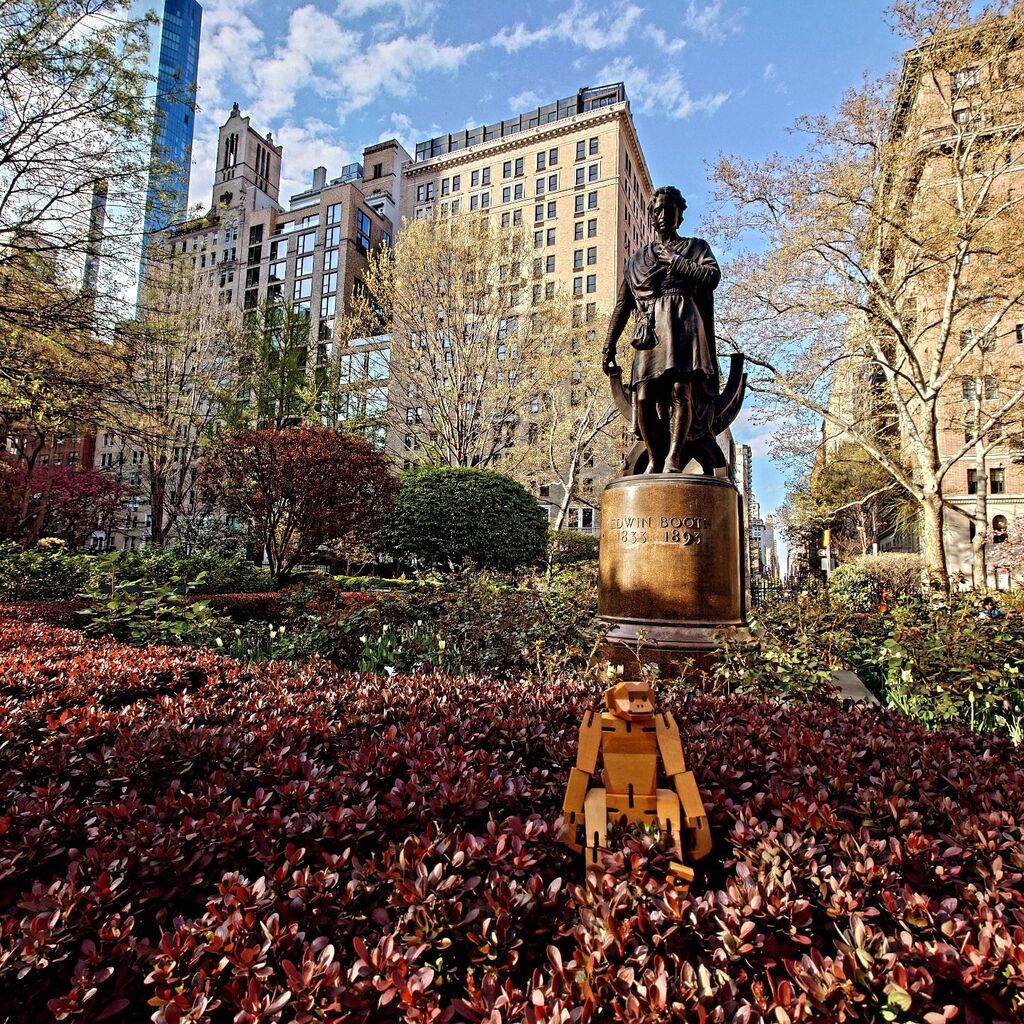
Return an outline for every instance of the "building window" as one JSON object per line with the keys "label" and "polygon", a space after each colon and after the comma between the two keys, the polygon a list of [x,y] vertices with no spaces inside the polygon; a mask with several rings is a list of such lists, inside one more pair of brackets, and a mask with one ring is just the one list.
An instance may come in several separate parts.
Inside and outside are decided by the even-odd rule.
{"label": "building window", "polygon": [[481,193],[480,199],[482,208],[485,209],[489,208],[490,204],[490,194],[489,190]]}
{"label": "building window", "polygon": [[332,204],[327,207],[326,214],[326,225],[333,225],[340,224],[341,214],[341,203],[337,204]]}
{"label": "building window", "polygon": [[999,382],[995,376],[989,375],[984,378],[984,390],[986,400],[998,400],[1000,396]]}
{"label": "building window", "polygon": [[536,154],[536,168],[538,171],[546,169],[546,155],[544,151],[541,151]]}
{"label": "building window", "polygon": [[1002,468],[993,468],[990,472],[990,493],[994,495],[1005,493],[1005,470]]}
{"label": "building window", "polygon": [[597,261],[597,246],[592,246],[587,248],[587,265],[596,265]]}
{"label": "building window", "polygon": [[582,276],[573,277],[573,295],[583,295],[583,280]]}
{"label": "building window", "polygon": [[512,172],[513,164],[511,160],[503,162],[503,178],[507,179],[512,177]]}
{"label": "building window", "polygon": [[369,215],[360,209],[357,213],[357,235],[356,244],[358,249],[362,252],[367,252],[370,246],[371,240],[371,221]]}
{"label": "building window", "polygon": [[952,73],[952,83],[954,91],[958,92],[978,87],[980,79],[979,74],[979,67],[975,66],[961,69]]}
{"label": "building window", "polygon": [[992,521],[992,540],[993,544],[998,544],[1006,542],[1008,538],[1008,524],[1006,516],[1002,515],[996,515]]}
{"label": "building window", "polygon": [[502,203],[507,204],[511,202],[511,186],[505,186],[502,190]]}
{"label": "building window", "polygon": [[535,195],[540,196],[545,194],[545,178],[542,176],[536,179],[535,186]]}
{"label": "building window", "polygon": [[595,293],[597,289],[596,278],[596,274],[589,274],[586,279],[586,289],[587,293]]}
{"label": "building window", "polygon": [[544,233],[543,229],[534,231],[534,244],[535,248],[539,248],[543,247],[544,241]]}
{"label": "building window", "polygon": [[327,248],[339,246],[341,238],[339,226],[334,226],[326,229],[324,243]]}
{"label": "building window", "polygon": [[548,161],[549,167],[557,166],[558,161],[558,148],[553,148],[548,151]]}
{"label": "building window", "polygon": [[[516,209],[513,213],[513,225],[522,225],[522,209]],[[518,189],[521,186],[517,186]]]}
{"label": "building window", "polygon": [[584,236],[584,225],[582,221],[577,221],[574,226],[574,240],[582,240]]}
{"label": "building window", "polygon": [[557,215],[557,205],[556,201],[549,201],[547,204],[547,219],[556,219]]}
{"label": "building window", "polygon": [[312,283],[311,277],[294,281],[293,298],[297,300],[311,297]]}
{"label": "building window", "polygon": [[583,160],[586,156],[586,144],[585,140],[579,140],[576,145],[576,160]]}
{"label": "building window", "polygon": [[962,382],[962,392],[964,400],[974,400],[977,396],[976,383],[974,378],[964,378]]}
{"label": "building window", "polygon": [[480,183],[480,170],[478,169],[471,172],[471,188],[479,187]]}
{"label": "building window", "polygon": [[525,172],[525,159],[521,157],[515,159],[515,177],[522,177]]}
{"label": "building window", "polygon": [[521,183],[515,183],[513,193],[514,200],[519,201],[524,198],[524,185]]}
{"label": "building window", "polygon": [[311,253],[315,251],[316,237],[316,232],[309,232],[298,236],[296,253],[302,254]]}
{"label": "building window", "polygon": [[551,254],[546,257],[545,273],[554,273],[555,269],[555,254]]}
{"label": "building window", "polygon": [[311,276],[313,272],[313,255],[298,257],[295,263],[295,277]]}
{"label": "building window", "polygon": [[1015,325],[1015,336],[1017,344],[1024,344],[1024,323],[1019,323]]}
{"label": "building window", "polygon": [[579,194],[574,197],[574,213],[581,216],[584,212],[585,206],[585,198],[583,194]]}
{"label": "building window", "polygon": [[329,249],[324,254],[324,258],[323,271],[328,271],[337,270],[339,259],[339,249]]}
{"label": "building window", "polygon": [[599,148],[599,140],[596,136],[589,140],[588,152],[590,156],[594,156],[598,154]]}
{"label": "building window", "polygon": [[573,265],[573,269],[576,271],[582,270],[584,265],[584,254],[582,249],[574,250]]}
{"label": "building window", "polygon": [[336,312],[336,295],[328,295],[321,298],[320,315],[321,319],[333,319]]}
{"label": "building window", "polygon": [[548,246],[556,245],[556,229],[554,228],[547,229],[546,240]]}
{"label": "building window", "polygon": [[967,469],[967,493],[970,495],[975,495],[978,493],[979,473],[977,469]]}
{"label": "building window", "polygon": [[535,222],[542,222],[544,219],[544,213],[545,209],[544,204],[537,204],[535,207]]}
{"label": "building window", "polygon": [[444,178],[441,182],[441,195],[444,196],[448,195],[450,191],[450,178]]}
{"label": "building window", "polygon": [[598,195],[597,191],[590,191],[587,196],[587,203],[588,209],[596,209],[598,205]]}
{"label": "building window", "polygon": [[338,277],[336,272],[323,274],[321,293],[326,295],[337,291]]}
{"label": "building window", "polygon": [[555,292],[555,283],[552,281],[550,281],[545,284],[545,298],[549,300],[554,298]]}

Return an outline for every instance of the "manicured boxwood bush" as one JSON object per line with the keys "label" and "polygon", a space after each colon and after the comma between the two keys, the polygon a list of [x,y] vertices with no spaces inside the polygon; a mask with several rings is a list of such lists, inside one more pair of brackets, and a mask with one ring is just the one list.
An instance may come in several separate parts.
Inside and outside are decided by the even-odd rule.
{"label": "manicured boxwood bush", "polygon": [[479,567],[506,570],[537,564],[545,557],[547,538],[547,520],[535,498],[518,483],[500,474],[487,470],[448,468],[429,468],[404,473],[387,537],[388,546],[399,556],[416,559],[419,566],[429,568],[459,565],[467,559]]}
{"label": "manicured boxwood bush", "polygon": [[75,598],[78,594],[94,586],[101,570],[101,565],[95,558],[84,555],[69,555],[59,549],[53,550],[34,549],[27,551],[14,544],[0,544],[0,601],[50,601]]}
{"label": "manicured boxwood bush", "polygon": [[599,538],[594,535],[568,530],[560,530],[549,533],[549,556],[553,565],[571,565],[583,562],[596,561],[599,553]]}
{"label": "manicured boxwood bush", "polygon": [[789,706],[662,694],[683,726],[686,751],[705,795],[716,846],[687,896],[662,886],[663,849],[648,836],[630,837],[603,880],[585,883],[580,860],[558,844],[555,829],[581,714],[595,705],[601,683],[566,681],[552,685],[433,675],[379,679],[338,674],[325,666],[244,665],[204,652],[129,648],[48,626],[7,622],[0,634],[0,1015],[15,1023],[57,1020],[136,1022],[456,1021],[537,1024],[550,1021],[877,1022],[1019,1021],[1024,1007],[1024,762],[1006,740],[957,732],[931,733],[894,713],[814,703]]}

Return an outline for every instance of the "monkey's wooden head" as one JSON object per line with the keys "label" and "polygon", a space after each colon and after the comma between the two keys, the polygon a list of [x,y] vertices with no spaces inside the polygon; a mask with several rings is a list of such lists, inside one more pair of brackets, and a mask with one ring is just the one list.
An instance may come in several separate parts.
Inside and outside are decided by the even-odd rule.
{"label": "monkey's wooden head", "polygon": [[611,714],[622,719],[633,721],[651,717],[655,711],[653,690],[650,684],[642,682],[622,682],[607,689],[604,694],[606,707]]}

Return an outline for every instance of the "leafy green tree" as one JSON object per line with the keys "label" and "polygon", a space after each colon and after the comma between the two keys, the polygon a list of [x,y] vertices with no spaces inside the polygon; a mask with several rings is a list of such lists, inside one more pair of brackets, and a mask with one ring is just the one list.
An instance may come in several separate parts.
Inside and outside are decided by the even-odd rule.
{"label": "leafy green tree", "polygon": [[547,518],[537,502],[525,488],[510,478],[489,470],[444,467],[416,469],[403,476],[388,537],[397,555],[416,558],[423,566],[441,567],[470,560],[479,567],[509,570],[538,563],[544,558],[547,544]]}

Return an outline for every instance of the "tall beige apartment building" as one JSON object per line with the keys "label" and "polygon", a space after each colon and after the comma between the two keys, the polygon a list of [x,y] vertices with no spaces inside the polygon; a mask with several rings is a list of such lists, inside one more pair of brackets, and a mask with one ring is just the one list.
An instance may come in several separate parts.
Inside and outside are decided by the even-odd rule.
{"label": "tall beige apartment building", "polygon": [[[521,227],[532,236],[533,280],[522,296],[524,313],[533,302],[560,294],[571,295],[576,322],[584,324],[612,311],[627,257],[653,237],[647,212],[654,188],[622,83],[579,89],[578,93],[507,120],[440,136],[418,143],[414,158],[403,165],[400,209],[403,220],[453,216],[483,211],[496,226]],[[568,526],[590,532],[597,530],[597,511],[590,502],[582,502],[570,508]],[[540,483],[538,498],[549,510],[558,504],[558,485]],[[593,493],[618,467],[593,465]],[[595,339],[581,357],[599,360],[601,339]],[[405,403],[405,396],[393,395],[392,401]]]}

